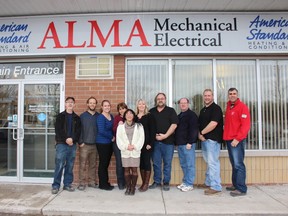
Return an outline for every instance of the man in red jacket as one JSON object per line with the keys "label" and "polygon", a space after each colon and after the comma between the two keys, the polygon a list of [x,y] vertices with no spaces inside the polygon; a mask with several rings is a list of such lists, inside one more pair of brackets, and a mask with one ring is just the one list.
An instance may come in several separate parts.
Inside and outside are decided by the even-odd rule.
{"label": "man in red jacket", "polygon": [[238,90],[235,88],[230,88],[228,91],[228,100],[225,114],[224,131],[223,138],[226,142],[228,150],[230,162],[232,166],[232,182],[233,186],[227,187],[226,186],[226,190],[231,191],[230,194],[232,196],[241,196],[246,195],[247,191],[247,187],[245,182],[246,178],[246,170],[244,162],[245,150],[246,138],[250,129],[250,115],[248,107],[238,98]]}

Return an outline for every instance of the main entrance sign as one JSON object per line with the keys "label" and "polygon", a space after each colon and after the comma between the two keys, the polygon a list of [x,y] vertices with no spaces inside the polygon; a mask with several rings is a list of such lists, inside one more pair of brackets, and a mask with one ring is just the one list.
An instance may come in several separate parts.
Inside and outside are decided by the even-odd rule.
{"label": "main entrance sign", "polygon": [[57,74],[59,78],[63,76],[63,62],[20,62],[18,63],[0,63],[0,79],[18,79],[22,78],[23,79],[28,78],[34,76],[38,76],[47,75],[51,77],[49,78],[55,77]]}

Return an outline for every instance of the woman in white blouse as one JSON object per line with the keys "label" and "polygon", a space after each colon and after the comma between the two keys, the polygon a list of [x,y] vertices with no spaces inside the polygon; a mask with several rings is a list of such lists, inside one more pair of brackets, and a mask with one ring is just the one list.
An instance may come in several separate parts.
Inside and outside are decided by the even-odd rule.
{"label": "woman in white blouse", "polygon": [[127,109],[123,116],[124,124],[118,126],[117,128],[116,141],[117,145],[121,152],[122,164],[124,168],[124,175],[126,183],[127,189],[126,187],[125,195],[135,195],[135,189],[138,177],[138,173],[137,169],[140,164],[140,159],[141,149],[144,143],[144,130],[142,124],[136,122],[137,117],[134,111],[130,109]]}

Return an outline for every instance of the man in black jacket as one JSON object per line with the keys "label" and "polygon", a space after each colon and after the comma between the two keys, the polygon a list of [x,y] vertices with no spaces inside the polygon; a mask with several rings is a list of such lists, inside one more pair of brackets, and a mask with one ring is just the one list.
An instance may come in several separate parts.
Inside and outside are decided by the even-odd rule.
{"label": "man in black jacket", "polygon": [[198,118],[195,112],[189,109],[189,102],[188,98],[181,98],[178,102],[181,112],[178,116],[179,122],[175,132],[175,142],[178,147],[178,152],[180,164],[183,172],[183,176],[182,183],[176,187],[183,192],[191,191],[194,189],[193,186],[195,178],[195,148],[198,137]]}
{"label": "man in black jacket", "polygon": [[56,142],[55,168],[54,175],[54,180],[52,186],[52,194],[57,194],[60,188],[63,170],[64,168],[64,178],[63,182],[64,186],[63,189],[72,192],[76,190],[72,187],[73,177],[73,170],[76,153],[76,147],[77,149],[76,143],[78,142],[81,132],[81,121],[79,116],[73,111],[75,104],[75,99],[72,97],[67,97],[65,101],[65,111],[64,111],[57,115],[55,124]]}

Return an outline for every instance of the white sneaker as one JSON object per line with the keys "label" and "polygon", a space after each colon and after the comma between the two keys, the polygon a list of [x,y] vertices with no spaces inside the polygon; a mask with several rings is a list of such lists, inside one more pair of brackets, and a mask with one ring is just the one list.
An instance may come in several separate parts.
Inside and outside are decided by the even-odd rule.
{"label": "white sneaker", "polygon": [[182,188],[186,186],[184,183],[181,183],[181,184],[177,186],[177,189],[181,190]]}
{"label": "white sneaker", "polygon": [[182,193],[183,192],[192,191],[194,189],[193,186],[185,186],[181,188]]}

